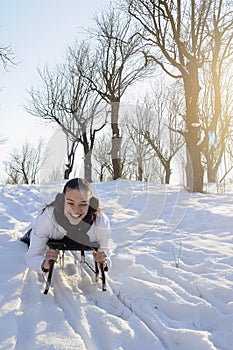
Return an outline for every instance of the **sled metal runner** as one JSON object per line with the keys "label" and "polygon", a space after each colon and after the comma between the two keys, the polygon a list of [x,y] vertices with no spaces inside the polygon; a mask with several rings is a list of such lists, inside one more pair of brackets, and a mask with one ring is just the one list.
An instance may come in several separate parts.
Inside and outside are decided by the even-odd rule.
{"label": "sled metal runner", "polygon": [[[96,281],[98,281],[99,277],[99,269],[101,273],[100,279],[102,280],[102,291],[106,291],[106,281],[104,264],[103,263],[99,263],[99,265],[95,260],[94,263],[94,267],[88,263],[85,259],[85,251],[98,251],[99,247],[99,246],[98,242],[91,242],[90,245],[84,245],[74,241],[66,237],[62,238],[64,239],[59,240],[55,240],[51,239],[47,242],[47,246],[51,249],[56,249],[62,251],[63,251],[63,260],[64,258],[64,252],[67,251],[80,251],[81,253],[81,262],[86,264],[91,271],[94,272]],[[49,290],[51,283],[54,267],[55,261],[51,260],[50,263],[50,269],[48,275],[44,292],[44,294],[47,294]]]}

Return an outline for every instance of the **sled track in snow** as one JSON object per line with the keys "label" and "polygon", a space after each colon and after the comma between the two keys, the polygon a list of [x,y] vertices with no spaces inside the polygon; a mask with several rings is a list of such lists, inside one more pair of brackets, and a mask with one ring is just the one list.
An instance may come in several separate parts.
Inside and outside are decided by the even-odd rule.
{"label": "sled track in snow", "polygon": [[[91,322],[88,317],[88,313],[94,312],[100,320],[102,316],[120,319],[122,323],[126,322],[133,330],[136,324],[137,326],[134,332],[138,332],[138,327],[142,328],[142,334],[147,333],[150,337],[155,339],[158,349],[165,349],[165,345],[160,337],[156,334],[151,326],[134,308],[127,296],[121,296],[113,286],[113,284],[107,273],[107,291],[102,291],[100,282],[94,282],[94,275],[84,263],[81,267],[77,266],[65,265],[65,273],[60,269],[54,270],[53,282],[54,288],[52,288],[54,295],[55,301],[62,310],[67,321],[74,331],[81,336],[88,350],[100,349],[105,349],[104,343],[100,343],[99,328],[97,325],[96,333],[96,337],[91,339],[87,325]],[[163,324],[158,327],[163,329]],[[106,350],[110,348],[106,345]]]}
{"label": "sled track in snow", "polygon": [[[152,305],[150,311],[141,307],[134,306],[134,301],[127,295],[122,293],[113,280],[107,275],[107,292],[100,291],[95,283],[91,284],[92,277],[93,277],[89,269],[84,265],[82,269],[83,273],[79,286],[82,292],[86,295],[89,302],[90,302],[105,312],[128,322],[132,321],[132,319],[137,319],[138,323],[140,323],[141,327],[147,329],[155,338],[159,340],[159,346],[155,349],[172,349],[172,343],[176,341],[177,334],[176,336],[177,329],[174,329],[173,334],[171,331],[171,342],[166,342],[166,337],[164,337],[167,327],[164,322],[167,317],[167,315],[157,311]],[[195,341],[195,333],[191,328],[186,330],[193,338],[194,343]],[[205,332],[207,330],[199,327],[195,331]],[[200,340],[199,345],[201,349],[204,346]],[[209,346],[211,342],[214,349],[214,344],[209,339]],[[191,299],[195,298],[191,292]],[[178,283],[175,279],[173,283]],[[148,313],[153,317],[148,317]],[[149,280],[145,282],[152,283]],[[85,279],[89,279],[85,283]],[[172,328],[172,321],[171,326]]]}
{"label": "sled track in snow", "polygon": [[[165,328],[165,327],[162,322],[162,321],[157,318],[156,321],[156,328],[158,331],[158,333],[155,333],[155,324],[154,326],[148,323],[148,321],[143,317],[143,313],[144,312],[140,313],[137,311],[135,309],[133,305],[130,300],[126,300],[128,299],[127,296],[123,295],[119,295],[121,294],[113,288],[111,288],[112,293],[113,293],[123,306],[125,307],[136,317],[144,324],[146,328],[148,328],[150,332],[154,334],[155,337],[159,339],[160,343],[163,345],[164,349],[166,349],[166,345],[164,342],[162,337],[160,337],[160,334],[164,332]],[[109,284],[107,285],[111,286],[111,280],[109,280]]]}
{"label": "sled track in snow", "polygon": [[[17,317],[17,327],[16,342],[14,350],[29,350],[34,349],[39,350],[50,349],[48,350],[58,349],[56,343],[60,343],[60,335],[58,330],[62,328],[65,335],[66,333],[67,341],[63,347],[59,347],[60,350],[67,349],[75,350],[73,349],[87,350],[79,333],[72,334],[69,327],[63,317],[54,300],[53,295],[48,296],[43,294],[44,281],[40,278],[39,280],[37,274],[27,268],[23,276],[23,282],[19,292],[20,300],[20,305]],[[53,336],[51,341],[50,334]],[[25,338],[25,330],[27,335]]]}
{"label": "sled track in snow", "polygon": [[[34,333],[35,329],[35,324],[33,320],[36,318],[37,309],[34,307],[37,300],[38,290],[36,281],[35,274],[33,273],[27,268],[23,276],[23,280],[21,292],[21,299],[20,306],[17,319],[17,341],[15,346],[15,350],[22,349],[29,350],[31,346],[35,341]],[[23,329],[27,326],[27,337],[25,340]]]}

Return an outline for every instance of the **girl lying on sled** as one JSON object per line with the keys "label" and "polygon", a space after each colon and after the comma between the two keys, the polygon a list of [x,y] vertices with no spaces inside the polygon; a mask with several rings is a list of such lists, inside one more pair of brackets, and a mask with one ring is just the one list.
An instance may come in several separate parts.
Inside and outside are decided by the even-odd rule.
{"label": "girl lying on sled", "polygon": [[[50,268],[50,261],[56,261],[59,253],[59,249],[48,249],[47,242],[52,239],[60,240],[65,237],[86,246],[90,246],[92,242],[98,242],[99,248],[97,251],[93,251],[94,260],[99,264],[102,263],[106,272],[110,261],[108,255],[108,246],[110,235],[110,225],[108,217],[100,210],[98,199],[92,195],[92,190],[90,185],[86,180],[79,178],[74,178],[66,183],[62,193],[58,193],[54,201],[45,207],[40,215],[36,219],[30,233],[30,239],[29,248],[26,259],[28,267],[39,273],[45,272],[49,272]],[[25,241],[27,237],[23,237],[21,241]]]}

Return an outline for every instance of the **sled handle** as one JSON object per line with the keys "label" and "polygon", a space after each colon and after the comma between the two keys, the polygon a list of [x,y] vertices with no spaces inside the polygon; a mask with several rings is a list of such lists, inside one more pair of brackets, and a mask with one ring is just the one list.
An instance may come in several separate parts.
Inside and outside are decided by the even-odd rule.
{"label": "sled handle", "polygon": [[55,261],[54,260],[50,260],[49,263],[50,263],[50,267],[48,277],[46,282],[46,286],[44,292],[44,294],[47,294],[51,284],[51,282],[53,271]]}

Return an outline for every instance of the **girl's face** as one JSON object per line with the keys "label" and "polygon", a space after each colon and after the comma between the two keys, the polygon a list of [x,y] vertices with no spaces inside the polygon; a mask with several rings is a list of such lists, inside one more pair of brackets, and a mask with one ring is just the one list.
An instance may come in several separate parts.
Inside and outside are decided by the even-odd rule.
{"label": "girl's face", "polygon": [[90,197],[89,197],[88,193],[75,189],[70,189],[68,188],[64,196],[65,197],[64,208],[64,214],[71,224],[76,225],[85,217],[88,211]]}

